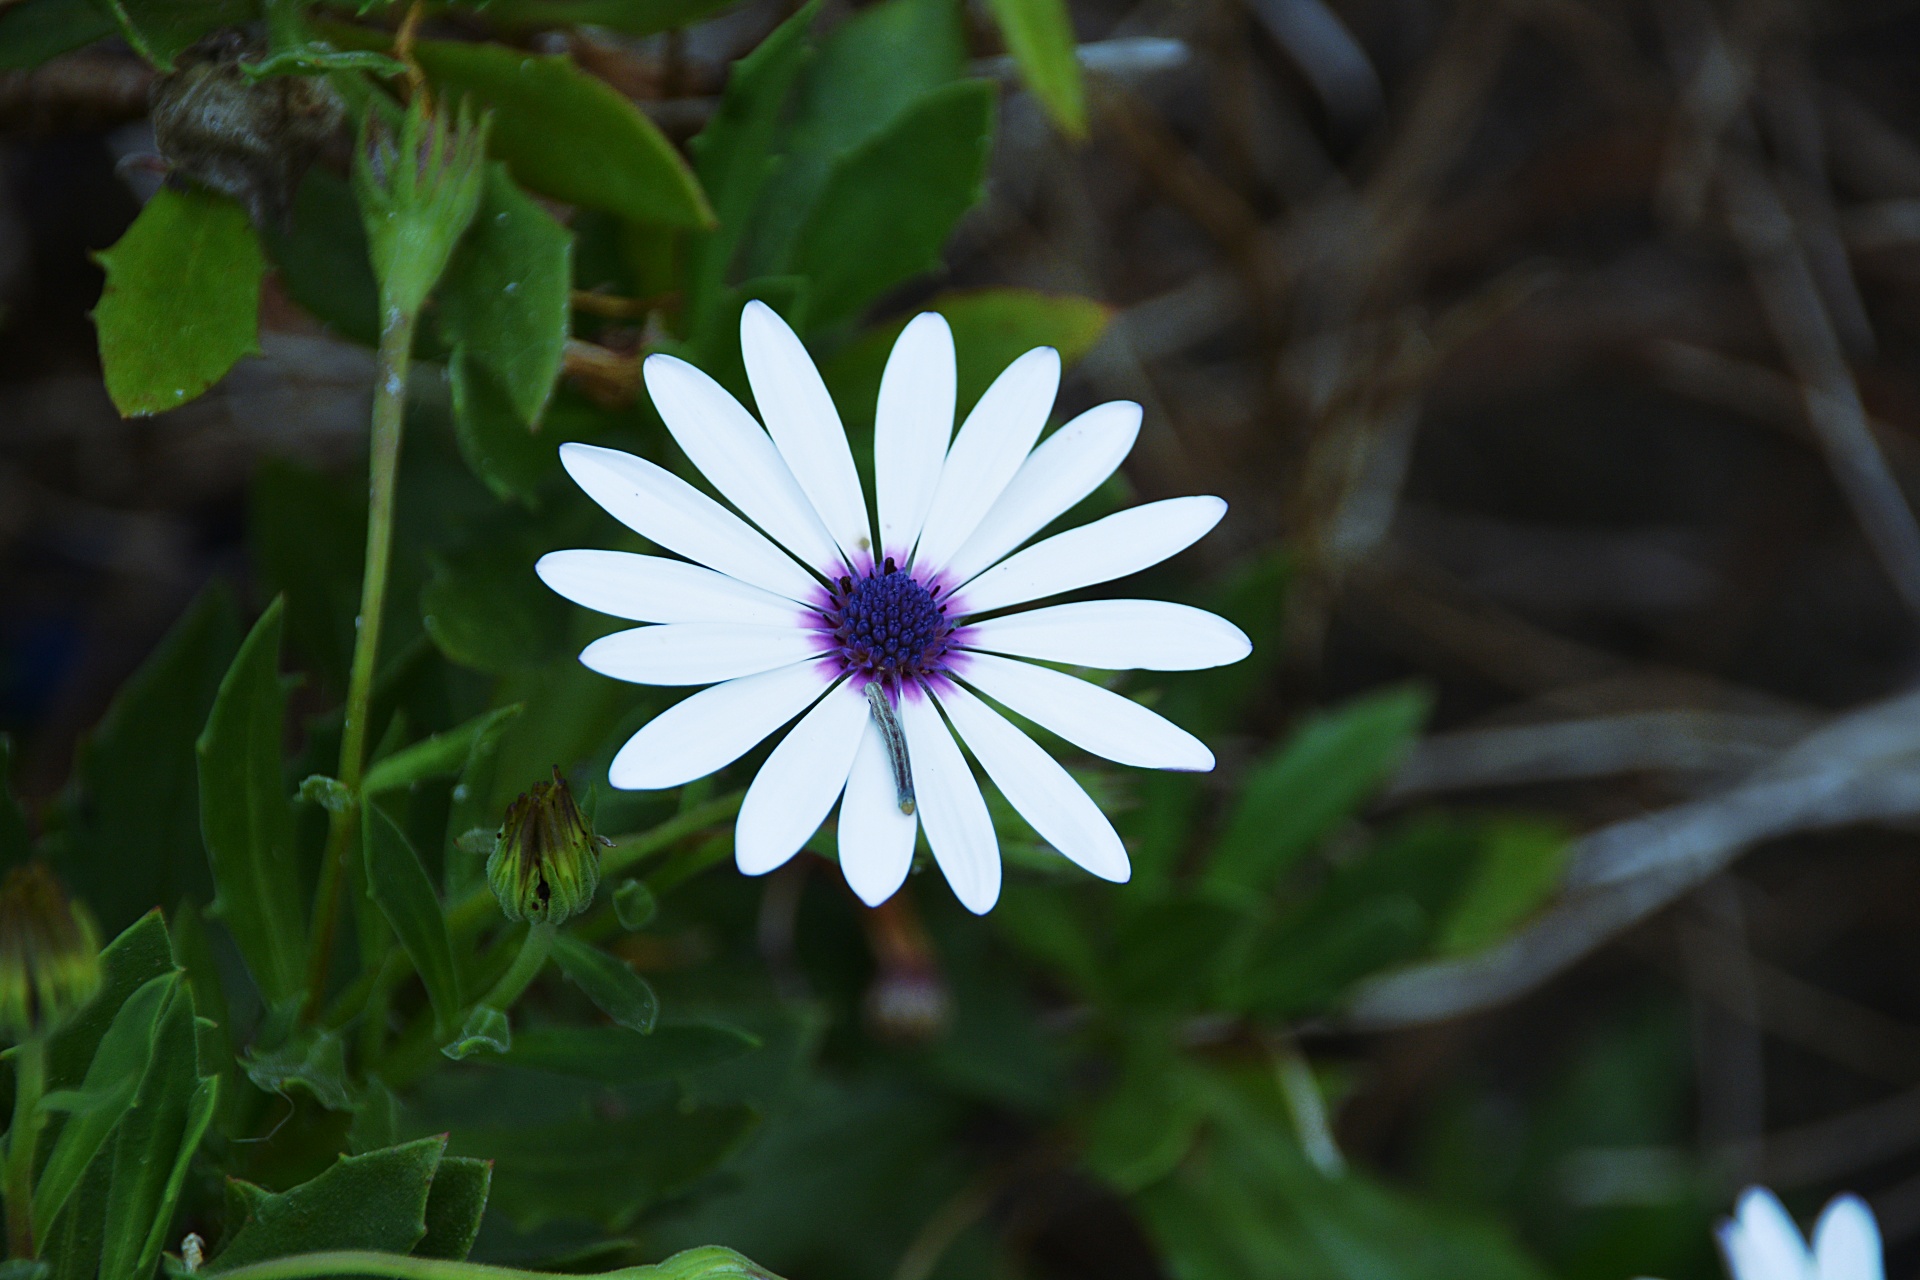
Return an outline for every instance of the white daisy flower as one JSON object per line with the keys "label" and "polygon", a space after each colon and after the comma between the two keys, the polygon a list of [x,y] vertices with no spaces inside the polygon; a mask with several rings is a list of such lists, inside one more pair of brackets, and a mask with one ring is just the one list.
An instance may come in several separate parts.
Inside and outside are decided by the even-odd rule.
{"label": "white daisy flower", "polygon": [[649,356],[643,373],[655,406],[682,450],[739,515],[650,461],[610,449],[568,443],[561,461],[582,490],[617,519],[679,559],[597,550],[555,551],[536,566],[547,586],[584,607],[650,625],[605,636],[580,654],[585,666],[617,679],[652,685],[711,685],[652,719],[617,752],[608,777],[617,789],[670,789],[723,768],[799,715],[752,781],[736,820],[736,860],[745,874],[765,874],[790,860],[839,800],[838,854],[848,885],[870,906],[890,898],[909,872],[918,825],[961,903],[982,914],[996,902],[1002,876],[997,838],[961,741],[1010,803],[1050,845],[1095,876],[1127,880],[1128,856],[1110,821],[1067,772],[980,694],[1090,752],[1130,766],[1205,771],[1215,763],[1205,744],[1155,713],[1102,687],[1020,658],[1105,669],[1189,670],[1233,663],[1251,652],[1249,639],[1228,621],[1192,607],[1151,600],[1092,600],[1003,615],[1002,610],[1135,573],[1178,553],[1209,531],[1226,511],[1218,497],[1151,502],[1015,550],[1103,483],[1132,448],[1141,409],[1120,401],[1086,411],[1035,448],[1058,390],[1059,354],[1039,347],[1007,367],[954,434],[956,372],[952,334],[939,314],[920,314],[900,334],[883,374],[876,415],[877,534],[839,415],[803,343],[769,307],[753,301],[741,316],[742,354],[765,428],[707,374],[670,355]]}
{"label": "white daisy flower", "polygon": [[1720,1223],[1716,1234],[1732,1280],[1885,1280],[1880,1236],[1872,1212],[1857,1195],[1841,1195],[1828,1203],[1814,1227],[1811,1250],[1775,1194],[1762,1187],[1751,1187],[1741,1194],[1733,1217]]}

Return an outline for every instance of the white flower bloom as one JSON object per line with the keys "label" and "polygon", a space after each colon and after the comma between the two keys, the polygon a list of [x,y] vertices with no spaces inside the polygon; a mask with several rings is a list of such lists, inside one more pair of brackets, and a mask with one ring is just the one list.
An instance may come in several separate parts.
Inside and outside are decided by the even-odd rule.
{"label": "white flower bloom", "polygon": [[1881,1242],[1873,1213],[1859,1197],[1847,1194],[1837,1197],[1827,1204],[1814,1228],[1811,1250],[1777,1197],[1766,1188],[1752,1187],[1741,1194],[1733,1216],[1718,1226],[1717,1237],[1732,1280],[1885,1280]]}
{"label": "white flower bloom", "polygon": [[1017,549],[1101,484],[1130,450],[1140,425],[1139,406],[1115,401],[1083,413],[1036,448],[1060,380],[1058,353],[1042,347],[1019,358],[994,382],[955,434],[955,351],[946,321],[928,312],[905,326],[882,375],[876,418],[877,537],[838,413],[801,341],[771,309],[755,301],[742,313],[742,354],[765,429],[716,382],[686,362],[658,353],[645,362],[646,385],[670,433],[737,514],[650,461],[608,449],[570,443],[561,450],[567,472],[594,501],[646,539],[686,560],[597,550],[556,551],[537,565],[545,584],[577,604],[649,625],[603,637],[581,653],[582,663],[613,678],[654,685],[712,684],[648,722],[615,756],[609,782],[625,790],[675,787],[725,767],[799,715],[749,786],[736,823],[736,861],[746,874],[765,874],[791,859],[839,799],[838,848],[843,874],[861,899],[875,906],[895,893],[909,870],[918,824],[961,903],[982,914],[996,902],[1002,877],[996,836],[960,741],[1041,837],[1083,868],[1114,882],[1129,877],[1127,854],[1106,816],[1059,764],[977,694],[982,694],[1090,752],[1131,766],[1206,771],[1215,760],[1201,741],[1134,701],[1022,658],[1108,669],[1188,670],[1233,663],[1251,652],[1247,636],[1220,617],[1182,605],[1138,599],[1073,603],[977,620],[979,616],[1135,573],[1178,553],[1209,531],[1226,511],[1220,498],[1192,497],[1149,503]]}

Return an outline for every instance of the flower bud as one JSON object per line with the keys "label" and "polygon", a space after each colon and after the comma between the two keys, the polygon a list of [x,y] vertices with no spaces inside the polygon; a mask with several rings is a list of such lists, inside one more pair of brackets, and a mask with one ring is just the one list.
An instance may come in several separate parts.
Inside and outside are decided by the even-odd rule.
{"label": "flower bud", "polygon": [[536,783],[511,804],[487,864],[488,883],[508,919],[559,923],[585,910],[593,900],[599,877],[599,847],[610,842],[596,836],[575,803],[568,786],[556,766],[551,783]]}
{"label": "flower bud", "polygon": [[91,917],[82,906],[71,902],[47,866],[36,862],[14,867],[0,883],[0,1038],[22,1041],[53,1031],[94,997],[101,983],[98,934]]}

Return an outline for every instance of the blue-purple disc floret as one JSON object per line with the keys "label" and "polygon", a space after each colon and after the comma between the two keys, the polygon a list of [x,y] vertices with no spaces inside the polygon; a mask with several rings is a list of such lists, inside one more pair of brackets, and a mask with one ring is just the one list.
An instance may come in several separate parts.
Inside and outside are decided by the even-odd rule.
{"label": "blue-purple disc floret", "polygon": [[844,573],[829,582],[818,615],[839,667],[862,687],[878,681],[894,696],[920,682],[947,674],[949,651],[955,627],[948,615],[948,596],[938,583],[927,584],[889,557],[869,571]]}

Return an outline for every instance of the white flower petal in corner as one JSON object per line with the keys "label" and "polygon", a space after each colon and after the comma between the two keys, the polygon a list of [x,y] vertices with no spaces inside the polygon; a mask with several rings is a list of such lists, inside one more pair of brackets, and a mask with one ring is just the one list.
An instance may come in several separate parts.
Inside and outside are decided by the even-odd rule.
{"label": "white flower petal in corner", "polygon": [[1210,771],[1216,763],[1212,752],[1197,738],[1155,712],[1127,698],[1082,679],[1042,666],[979,652],[968,657],[959,677],[987,696],[1082,749],[1118,763],[1139,767],[1198,772]]}
{"label": "white flower petal in corner", "polygon": [[995,380],[962,425],[945,460],[915,553],[916,564],[931,572],[943,568],[980,523],[1024,462],[1043,428],[1057,392],[1060,375],[1060,357],[1052,348],[1038,348],[1020,357]]}
{"label": "white flower petal in corner", "polygon": [[1094,522],[1056,535],[1021,551],[980,575],[959,591],[959,607],[966,613],[987,612],[1056,595],[1140,572],[1186,549],[1217,525],[1227,508],[1224,501],[1213,496],[1168,499],[1119,512]]}
{"label": "white flower petal in corner", "polygon": [[786,322],[766,304],[754,299],[743,308],[741,324],[742,353],[757,407],[784,461],[850,563],[856,567],[863,553],[871,552],[870,528],[860,483],[840,417],[810,356]]}
{"label": "white flower petal in corner", "polygon": [[966,744],[1004,796],[1041,837],[1070,860],[1095,875],[1112,882],[1126,882],[1131,872],[1124,845],[1109,821],[1082,787],[1029,737],[980,700],[956,685],[939,692],[938,699]]}
{"label": "white flower petal in corner", "polygon": [[1885,1276],[1881,1237],[1872,1211],[1857,1195],[1843,1194],[1829,1202],[1816,1224],[1813,1236],[1813,1251],[1816,1272],[1820,1280],[1884,1280]]}
{"label": "white flower petal in corner", "polygon": [[843,875],[852,891],[869,906],[876,906],[890,898],[903,883],[911,867],[919,820],[901,808],[891,761],[880,729],[869,721],[856,752],[842,801],[838,822],[838,852]]}
{"label": "white flower petal in corner", "polygon": [[968,625],[960,638],[964,646],[1008,655],[1109,670],[1199,670],[1242,660],[1251,650],[1251,643],[1239,629],[1220,617],[1188,606],[1148,599],[1082,602],[1048,607]]}
{"label": "white flower petal in corner", "polygon": [[679,786],[727,766],[814,702],[827,689],[831,667],[825,660],[815,660],[718,684],[689,696],[643,726],[617,753],[609,769],[609,782],[620,789],[648,790]]}
{"label": "white flower petal in corner", "polygon": [[802,624],[803,609],[800,604],[699,565],[660,557],[605,550],[562,550],[544,555],[535,565],[536,573],[549,588],[575,603],[604,614],[641,622],[666,623],[702,622],[794,627]]}
{"label": "white flower petal in corner", "polygon": [[681,623],[643,627],[611,634],[593,642],[580,654],[580,663],[601,674],[633,683],[662,686],[710,684],[784,667],[820,656],[821,646],[809,633],[794,626],[746,626],[728,623]]}
{"label": "white flower petal in corner", "polygon": [[821,824],[844,787],[869,714],[867,699],[844,680],[805,715],[769,756],[747,791],[736,824],[736,861],[741,871],[752,876],[767,873],[788,861]]}
{"label": "white flower petal in corner", "polygon": [[894,554],[904,563],[910,555],[920,533],[937,484],[953,428],[956,399],[956,358],[950,329],[944,317],[930,311],[914,318],[899,334],[884,370],[877,400],[874,457],[881,555]]}
{"label": "white flower petal in corner", "polygon": [[570,442],[560,447],[561,463],[583,491],[617,519],[659,546],[748,584],[797,600],[811,592],[815,582],[803,569],[747,523],[669,472],[643,459],[614,450]]}
{"label": "white flower petal in corner", "polygon": [[832,538],[766,432],[726,390],[697,368],[674,357],[658,354],[647,357],[643,374],[652,400],[682,451],[728,501],[807,565],[824,574],[839,555]]}
{"label": "white flower petal in corner", "polygon": [[900,698],[899,710],[913,776],[918,816],[924,825],[934,857],[962,905],[976,914],[986,914],[997,901],[1002,876],[997,840],[986,805],[969,766],[931,699],[921,693]]}

